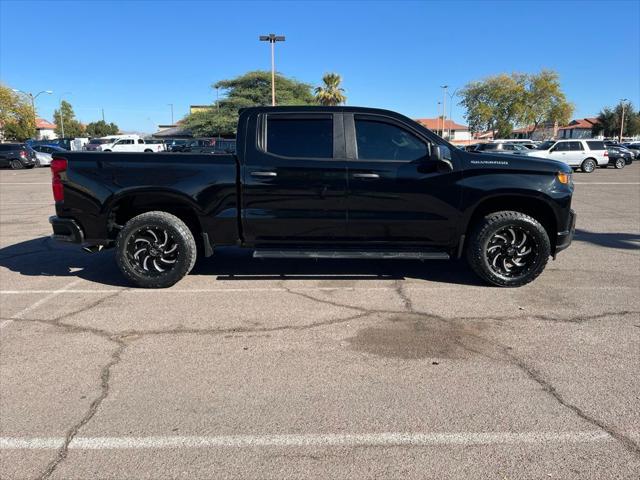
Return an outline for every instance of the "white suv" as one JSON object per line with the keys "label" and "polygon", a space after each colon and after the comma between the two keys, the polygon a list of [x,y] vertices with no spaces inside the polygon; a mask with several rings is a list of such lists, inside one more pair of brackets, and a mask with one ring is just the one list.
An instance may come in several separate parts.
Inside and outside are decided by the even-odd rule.
{"label": "white suv", "polygon": [[597,140],[587,140],[573,139],[569,140],[547,141],[539,145],[537,149],[526,152],[522,152],[524,155],[551,159],[561,161],[574,168],[581,168],[582,172],[590,173],[594,171],[597,166],[606,166],[609,161],[607,148],[603,141]]}

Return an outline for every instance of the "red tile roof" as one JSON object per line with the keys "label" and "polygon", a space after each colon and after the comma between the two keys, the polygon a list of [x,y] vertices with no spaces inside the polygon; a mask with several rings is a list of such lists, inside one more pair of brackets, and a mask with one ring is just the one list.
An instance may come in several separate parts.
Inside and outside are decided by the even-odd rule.
{"label": "red tile roof", "polygon": [[37,118],[36,121],[36,129],[52,129],[52,130],[56,128],[56,125],[46,120],[41,118]]}
{"label": "red tile roof", "polygon": [[[442,118],[423,118],[419,119],[414,120],[427,128],[431,130],[441,130],[443,127],[443,123]],[[458,124],[451,120],[447,118],[444,128],[447,130],[468,130],[468,126]]]}
{"label": "red tile roof", "polygon": [[573,120],[566,126],[558,128],[560,130],[583,129],[592,130],[593,126],[599,123],[598,118],[592,117],[586,118]]}

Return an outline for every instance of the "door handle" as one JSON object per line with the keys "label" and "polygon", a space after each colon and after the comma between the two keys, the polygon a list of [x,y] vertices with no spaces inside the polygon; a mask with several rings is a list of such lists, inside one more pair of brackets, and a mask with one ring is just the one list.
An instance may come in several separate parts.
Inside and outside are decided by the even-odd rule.
{"label": "door handle", "polygon": [[276,177],[277,175],[277,173],[276,172],[268,171],[253,171],[255,172],[251,172],[252,177],[253,176],[260,177]]}
{"label": "door handle", "polygon": [[353,176],[354,178],[371,179],[379,179],[380,177],[378,174],[374,173],[354,173]]}

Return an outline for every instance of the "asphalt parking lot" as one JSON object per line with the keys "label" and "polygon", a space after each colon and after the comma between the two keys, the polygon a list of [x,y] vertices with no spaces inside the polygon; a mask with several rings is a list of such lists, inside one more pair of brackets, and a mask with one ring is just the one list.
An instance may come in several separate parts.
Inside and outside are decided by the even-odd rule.
{"label": "asphalt parking lot", "polygon": [[110,251],[91,255],[49,240],[48,217],[53,211],[48,169],[0,172],[0,477],[4,479],[317,478],[558,478],[565,479],[638,478],[640,461],[640,168],[640,161],[620,171],[610,169],[577,175],[573,208],[578,212],[577,235],[571,248],[561,254],[533,284],[516,290],[482,286],[462,263],[430,262],[260,261],[232,248],[198,264],[192,274],[169,290],[138,290],[124,284]]}

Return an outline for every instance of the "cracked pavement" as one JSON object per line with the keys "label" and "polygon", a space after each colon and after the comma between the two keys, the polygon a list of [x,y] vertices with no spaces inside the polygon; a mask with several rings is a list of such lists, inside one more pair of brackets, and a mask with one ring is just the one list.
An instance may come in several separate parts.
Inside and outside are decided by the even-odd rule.
{"label": "cracked pavement", "polygon": [[574,206],[579,216],[576,240],[533,284],[516,290],[482,286],[461,262],[281,261],[252,259],[248,253],[229,248],[198,264],[190,276],[169,290],[137,290],[123,283],[110,251],[92,255],[50,241],[47,218],[53,210],[47,170],[0,172],[0,477],[9,479],[312,478],[637,478],[640,465],[640,247],[640,164],[622,170],[599,170],[592,175],[578,174]]}

